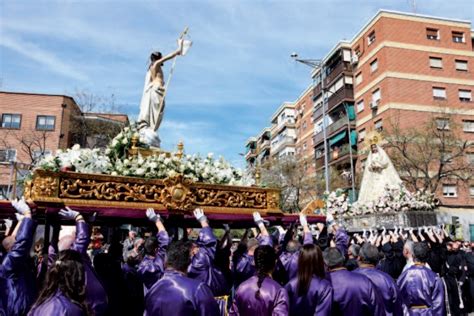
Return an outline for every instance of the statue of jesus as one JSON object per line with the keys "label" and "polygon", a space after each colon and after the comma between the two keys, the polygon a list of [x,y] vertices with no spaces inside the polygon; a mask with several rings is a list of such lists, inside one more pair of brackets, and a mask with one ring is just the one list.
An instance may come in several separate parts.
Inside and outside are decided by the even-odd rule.
{"label": "statue of jesus", "polygon": [[165,94],[165,82],[162,68],[163,63],[182,54],[183,44],[183,40],[180,38],[178,49],[163,57],[161,52],[153,52],[150,57],[150,64],[146,74],[143,93],[140,105],[140,111],[137,123],[140,135],[148,145],[155,147],[160,147],[160,140],[158,136],[157,131],[161,123],[165,106],[165,102],[164,98]]}
{"label": "statue of jesus", "polygon": [[370,147],[370,151],[367,159],[357,202],[359,204],[376,201],[379,197],[383,195],[386,186],[391,187],[398,187],[402,184],[401,180],[390,159],[385,151],[375,143],[371,143]]}

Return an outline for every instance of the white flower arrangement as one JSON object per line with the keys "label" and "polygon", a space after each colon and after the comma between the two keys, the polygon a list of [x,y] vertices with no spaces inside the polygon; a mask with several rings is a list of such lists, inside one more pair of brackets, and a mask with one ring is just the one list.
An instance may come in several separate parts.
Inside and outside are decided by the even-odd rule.
{"label": "white flower arrangement", "polygon": [[233,167],[221,157],[214,160],[212,152],[204,158],[198,155],[186,155],[180,158],[175,153],[155,155],[144,157],[140,156],[133,158],[127,158],[126,151],[131,145],[131,138],[136,132],[136,127],[127,127],[114,138],[103,154],[99,149],[82,149],[78,144],[64,151],[59,150],[55,156],[48,156],[39,161],[35,168],[55,171],[66,170],[72,170],[83,173],[108,174],[114,176],[126,176],[156,179],[163,179],[181,174],[192,181],[216,184],[245,185],[242,173],[239,169]]}
{"label": "white flower arrangement", "polygon": [[324,196],[324,200],[326,203],[326,210],[334,214],[347,215],[359,215],[379,213],[386,213],[413,210],[418,211],[429,210],[433,210],[436,206],[434,194],[430,193],[425,193],[418,191],[414,193],[407,190],[404,186],[394,187],[387,186],[385,189],[384,194],[376,201],[363,204],[356,202],[351,205],[348,205],[347,197],[343,190],[339,189],[330,193],[328,191]]}

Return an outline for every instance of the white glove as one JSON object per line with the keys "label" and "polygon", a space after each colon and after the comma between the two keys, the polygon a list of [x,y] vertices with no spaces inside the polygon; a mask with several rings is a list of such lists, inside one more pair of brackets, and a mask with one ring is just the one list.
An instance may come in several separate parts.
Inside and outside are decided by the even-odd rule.
{"label": "white glove", "polygon": [[17,213],[15,213],[15,216],[18,222],[19,222],[25,218],[25,216],[21,214]]}
{"label": "white glove", "polygon": [[275,227],[278,231],[280,235],[282,235],[286,234],[286,230],[281,226],[275,226]]}
{"label": "white glove", "polygon": [[58,214],[66,219],[75,220],[78,215],[79,217],[80,213],[77,211],[75,211],[68,207],[65,208],[67,209],[61,209]]}
{"label": "white glove", "polygon": [[31,209],[30,209],[23,196],[22,199],[19,200],[17,199],[11,202],[12,206],[16,209],[16,211],[23,215],[26,213],[31,212]]}
{"label": "white glove", "polygon": [[152,208],[148,208],[146,211],[146,215],[149,220],[154,223],[158,222],[156,221],[161,221],[161,218],[159,214],[155,213],[154,209]]}
{"label": "white glove", "polygon": [[10,219],[4,219],[5,225],[8,231],[11,227],[12,227],[13,221]]}
{"label": "white glove", "polygon": [[200,208],[196,208],[193,212],[194,215],[196,219],[200,222],[207,221],[207,219],[205,215],[204,216],[204,211],[201,209]]}
{"label": "white glove", "polygon": [[253,215],[254,221],[257,225],[258,227],[261,224],[263,224],[263,220],[259,212],[254,212]]}
{"label": "white glove", "polygon": [[366,229],[363,229],[362,238],[366,239],[367,238],[366,235]]}
{"label": "white glove", "polygon": [[384,225],[382,228],[382,233],[381,233],[384,237],[386,233],[386,229]]}
{"label": "white glove", "polygon": [[299,219],[300,223],[302,226],[306,226],[308,225],[306,215],[302,213],[299,214]]}
{"label": "white glove", "polygon": [[328,212],[326,214],[326,222],[329,226],[330,225],[334,222],[334,215],[333,217],[332,213]]}
{"label": "white glove", "polygon": [[224,229],[226,232],[230,231],[230,227],[229,224],[223,224]]}

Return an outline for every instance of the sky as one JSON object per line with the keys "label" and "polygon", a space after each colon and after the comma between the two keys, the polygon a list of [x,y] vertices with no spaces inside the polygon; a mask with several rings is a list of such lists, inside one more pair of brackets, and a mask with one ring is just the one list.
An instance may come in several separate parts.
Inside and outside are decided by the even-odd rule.
{"label": "sky", "polygon": [[[186,56],[179,57],[167,93],[165,114],[159,133],[164,150],[172,150],[179,141],[184,141],[186,153],[194,153],[222,155],[236,166],[244,166],[245,143],[248,138],[257,134],[270,123],[270,117],[284,101],[293,101],[311,84],[310,67],[294,62],[289,56],[296,51],[301,58],[321,59],[340,40],[349,40],[381,9],[413,12],[413,1],[405,0],[311,0],[264,1],[260,0],[176,0],[172,1],[76,0],[49,1],[41,0],[0,0],[0,91],[10,91],[73,95],[79,90],[108,98],[112,95],[120,111],[129,114],[131,118],[137,118],[149,53],[155,50],[167,53],[177,48],[176,39],[187,25],[193,45]],[[416,13],[474,21],[474,2],[470,0],[416,0]],[[164,72],[166,77],[170,68],[167,64]]]}

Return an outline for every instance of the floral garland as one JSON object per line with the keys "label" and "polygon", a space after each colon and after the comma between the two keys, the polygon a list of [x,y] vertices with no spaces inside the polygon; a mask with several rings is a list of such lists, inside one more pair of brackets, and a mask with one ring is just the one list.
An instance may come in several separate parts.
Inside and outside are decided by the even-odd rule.
{"label": "floral garland", "polygon": [[334,214],[345,215],[359,215],[381,213],[386,213],[413,210],[418,211],[429,210],[433,210],[436,205],[434,194],[430,193],[425,193],[418,191],[414,193],[407,190],[404,186],[394,187],[387,186],[385,189],[384,194],[375,201],[364,204],[360,204],[356,202],[351,205],[348,205],[347,196],[342,189],[338,189],[332,192],[326,192],[324,198],[326,210]]}
{"label": "floral garland", "polygon": [[[67,150],[58,150],[56,154],[45,157],[37,163],[36,168],[53,171],[68,170],[73,170],[80,173],[87,173],[106,174],[116,176],[128,176],[155,179],[162,179],[175,176],[179,174],[196,182],[202,182],[216,184],[245,185],[241,170],[232,166],[222,158],[214,159],[212,152],[204,158],[198,155],[185,155],[180,159],[175,153],[155,155],[147,157],[138,156],[131,158],[127,157],[127,151],[131,146],[131,137],[137,133],[136,126],[124,128],[111,142],[104,152],[98,149],[83,149],[78,144]],[[139,140],[138,146],[144,147],[143,141]]]}

